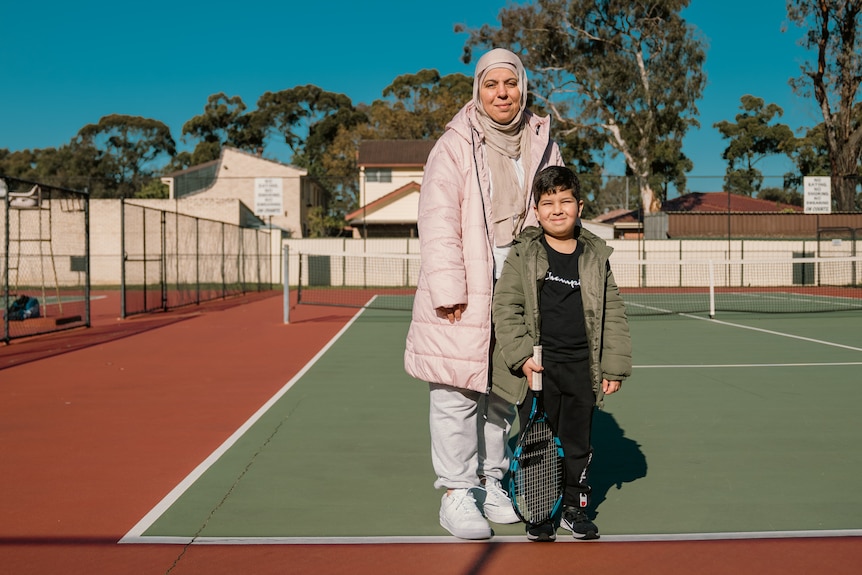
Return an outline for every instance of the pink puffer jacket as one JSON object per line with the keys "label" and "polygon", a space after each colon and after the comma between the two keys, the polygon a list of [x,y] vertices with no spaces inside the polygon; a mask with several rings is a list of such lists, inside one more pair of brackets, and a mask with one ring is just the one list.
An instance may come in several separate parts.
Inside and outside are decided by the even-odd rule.
{"label": "pink puffer jacket", "polygon": [[[474,106],[470,101],[453,119],[430,153],[426,165],[419,201],[418,224],[422,259],[404,358],[406,372],[417,379],[486,393],[489,385],[489,372],[493,278],[492,235],[489,188],[489,174]],[[525,112],[528,128],[534,136],[530,146],[532,168],[527,176],[531,188],[534,174],[546,166],[563,164],[558,146],[550,138],[550,120]],[[450,307],[459,304],[467,304],[461,319],[452,324],[435,310],[440,307]],[[538,225],[528,196],[525,200],[527,218],[524,226]]]}

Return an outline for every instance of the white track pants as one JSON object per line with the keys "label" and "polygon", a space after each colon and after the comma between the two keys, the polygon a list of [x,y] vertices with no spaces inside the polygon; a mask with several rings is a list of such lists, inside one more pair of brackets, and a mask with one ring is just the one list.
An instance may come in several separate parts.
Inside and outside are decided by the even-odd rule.
{"label": "white track pants", "polygon": [[509,458],[508,438],[516,413],[515,407],[493,393],[482,394],[430,382],[430,413],[429,418],[432,454],[432,462],[437,478],[434,484],[436,488],[471,488],[479,485],[481,475],[501,480],[508,470]]}

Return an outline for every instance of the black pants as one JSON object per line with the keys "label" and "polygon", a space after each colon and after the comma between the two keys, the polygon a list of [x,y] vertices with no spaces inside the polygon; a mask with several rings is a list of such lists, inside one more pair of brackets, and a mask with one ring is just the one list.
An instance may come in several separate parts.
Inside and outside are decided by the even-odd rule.
{"label": "black pants", "polygon": [[[591,489],[588,483],[589,466],[592,458],[591,435],[591,428],[595,402],[595,396],[591,384],[588,360],[566,363],[556,363],[546,359],[543,363],[543,401],[550,425],[560,440],[565,457],[566,485],[563,504],[578,507],[588,507]],[[519,415],[522,422],[528,419],[533,397],[528,393],[527,398],[519,408]]]}

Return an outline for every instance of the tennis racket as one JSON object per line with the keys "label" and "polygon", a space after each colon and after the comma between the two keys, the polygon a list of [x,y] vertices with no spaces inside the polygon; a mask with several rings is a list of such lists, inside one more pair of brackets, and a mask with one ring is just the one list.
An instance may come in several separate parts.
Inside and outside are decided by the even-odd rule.
{"label": "tennis racket", "polygon": [[[516,514],[522,521],[530,526],[538,525],[551,521],[561,506],[564,487],[564,462],[561,444],[549,425],[542,401],[542,389],[541,372],[533,373],[533,380],[530,386],[532,393],[532,403],[529,418],[522,428],[510,464],[510,494]],[[541,366],[541,346],[535,346],[533,358]]]}

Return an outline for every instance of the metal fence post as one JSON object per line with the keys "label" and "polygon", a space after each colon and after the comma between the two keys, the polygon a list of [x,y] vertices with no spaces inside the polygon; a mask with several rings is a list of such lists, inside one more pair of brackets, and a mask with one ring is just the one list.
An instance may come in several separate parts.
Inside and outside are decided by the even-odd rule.
{"label": "metal fence post", "polygon": [[284,323],[290,323],[290,276],[287,265],[290,252],[290,248],[287,244],[282,244],[281,249],[281,269],[283,270],[282,285],[282,292],[284,296],[283,304],[284,308]]}

